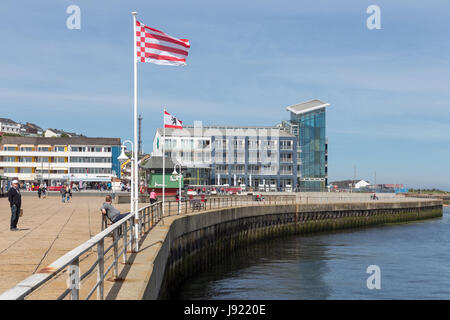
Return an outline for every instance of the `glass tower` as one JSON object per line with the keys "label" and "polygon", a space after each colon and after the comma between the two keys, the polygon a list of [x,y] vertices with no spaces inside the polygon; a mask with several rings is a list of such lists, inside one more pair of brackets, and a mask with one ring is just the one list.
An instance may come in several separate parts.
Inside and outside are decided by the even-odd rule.
{"label": "glass tower", "polygon": [[313,100],[307,102],[288,107],[288,111],[290,111],[290,121],[283,121],[283,126],[292,134],[297,137],[297,184],[300,191],[322,191],[326,189],[327,181],[327,162],[328,158],[327,151],[325,108],[330,105],[319,100]]}

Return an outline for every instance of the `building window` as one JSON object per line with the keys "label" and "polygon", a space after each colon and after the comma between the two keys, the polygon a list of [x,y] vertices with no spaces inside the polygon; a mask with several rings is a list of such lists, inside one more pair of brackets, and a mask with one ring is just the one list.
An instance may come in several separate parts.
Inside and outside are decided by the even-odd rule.
{"label": "building window", "polygon": [[232,174],[244,174],[245,172],[245,165],[233,165],[232,168]]}
{"label": "building window", "polygon": [[291,140],[280,140],[280,150],[292,150],[293,144]]}
{"label": "building window", "polygon": [[33,151],[33,147],[20,147],[20,151]]}
{"label": "building window", "polygon": [[4,149],[6,151],[16,151],[16,147],[10,146],[5,146]]}
{"label": "building window", "polygon": [[9,157],[5,156],[4,158],[3,156],[3,161],[6,162],[16,162],[16,158],[14,157]]}
{"label": "building window", "polygon": [[280,174],[283,175],[289,175],[293,173],[292,171],[292,167],[291,165],[285,166],[287,165],[281,165],[280,168]]}
{"label": "building window", "polygon": [[292,162],[293,158],[292,157],[292,153],[281,153],[280,156],[280,162]]}
{"label": "building window", "polygon": [[215,148],[218,149],[226,149],[227,147],[227,139],[218,139],[216,140],[215,141]]}
{"label": "building window", "polygon": [[165,138],[165,143],[164,145],[166,150],[172,150],[176,148],[177,144],[177,140],[175,139],[169,138]]}
{"label": "building window", "polygon": [[65,147],[63,146],[55,146],[54,149],[54,151],[59,152],[63,152],[65,151]]}
{"label": "building window", "polygon": [[202,149],[209,148],[210,144],[210,141],[207,139],[201,139],[197,141],[197,147],[198,149]]}
{"label": "building window", "polygon": [[227,167],[226,165],[222,165],[218,164],[215,166],[215,170],[216,174],[223,174],[227,173]]}
{"label": "building window", "polygon": [[16,168],[6,167],[4,169],[4,173],[14,173],[16,172],[15,169]]}
{"label": "building window", "polygon": [[253,151],[249,151],[249,160],[248,158],[249,163],[255,163],[255,164],[259,161],[258,157],[259,159],[259,152]]}
{"label": "building window", "polygon": [[109,157],[70,157],[70,162],[73,163],[111,163],[111,158]]}
{"label": "building window", "polygon": [[249,138],[248,145],[249,150],[257,150],[259,145],[258,142],[258,140],[250,139]]}
{"label": "building window", "polygon": [[245,140],[241,139],[236,139],[233,141],[234,145],[234,149],[238,149],[241,150],[245,148]]}
{"label": "building window", "polygon": [[260,167],[259,165],[251,164],[249,165],[248,166],[248,173],[251,174],[260,174]]}
{"label": "building window", "polygon": [[70,173],[79,174],[109,174],[111,173],[111,169],[109,168],[70,168]]}
{"label": "building window", "polygon": [[226,161],[226,152],[216,151],[215,154],[215,162],[220,163],[225,163]]}

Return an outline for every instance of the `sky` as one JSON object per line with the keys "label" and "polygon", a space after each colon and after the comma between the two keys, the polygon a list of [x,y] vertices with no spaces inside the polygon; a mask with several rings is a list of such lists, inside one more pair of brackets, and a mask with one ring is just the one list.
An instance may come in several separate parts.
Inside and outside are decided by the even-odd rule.
{"label": "sky", "polygon": [[[133,36],[132,11],[138,11],[138,21],[176,37],[189,39],[191,46],[185,67],[138,64],[138,112],[143,115],[142,130],[144,152],[151,152],[153,138],[156,128],[161,127],[163,107],[187,124],[200,120],[205,125],[274,125],[290,118],[285,107],[313,99],[319,99],[328,103],[326,126],[329,148],[328,165],[329,181],[351,179],[355,176],[377,183],[401,183],[414,188],[438,188],[450,191],[450,171],[447,166],[450,155],[450,23],[450,5],[449,1],[383,0],[299,1],[271,0],[245,1],[183,0],[155,1],[86,0],[32,1],[2,0],[0,4],[0,116],[23,122],[33,122],[44,128],[57,128],[94,137],[118,137],[124,140],[133,138]],[[370,5],[379,5],[381,29],[368,30],[366,22],[371,15],[365,12]],[[71,4],[80,7],[80,29],[67,29],[66,22],[70,15],[66,11]]]}

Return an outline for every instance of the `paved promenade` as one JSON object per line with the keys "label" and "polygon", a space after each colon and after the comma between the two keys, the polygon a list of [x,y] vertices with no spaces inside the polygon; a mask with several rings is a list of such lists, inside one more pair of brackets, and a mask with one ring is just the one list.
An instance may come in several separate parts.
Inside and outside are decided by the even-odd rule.
{"label": "paved promenade", "polygon": [[[18,227],[20,231],[10,232],[10,210],[7,198],[0,198],[0,293],[12,287],[34,273],[45,267],[66,253],[101,231],[101,215],[99,209],[104,201],[104,197],[77,197],[76,192],[70,203],[62,203],[60,197],[49,197],[40,200],[37,196],[22,196],[24,215],[19,220]],[[114,206],[123,213],[129,211],[129,204],[119,204]]]}

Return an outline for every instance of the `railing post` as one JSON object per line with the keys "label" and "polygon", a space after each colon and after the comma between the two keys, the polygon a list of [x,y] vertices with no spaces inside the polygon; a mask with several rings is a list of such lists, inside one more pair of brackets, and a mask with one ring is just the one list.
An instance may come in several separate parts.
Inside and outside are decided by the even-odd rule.
{"label": "railing post", "polygon": [[118,243],[119,237],[118,233],[119,233],[117,228],[116,228],[113,233],[113,255],[114,263],[114,278],[115,280],[119,278],[118,261],[119,260],[118,253]]}
{"label": "railing post", "polygon": [[73,260],[69,266],[69,289],[71,289],[71,300],[79,300],[80,277],[79,264],[79,257],[78,257]]}
{"label": "railing post", "polygon": [[128,221],[130,221],[130,230],[129,241],[128,243],[130,247],[129,249],[132,253],[133,249],[134,241],[134,218],[132,218]]}
{"label": "railing post", "polygon": [[128,230],[127,232],[128,226],[127,228],[128,221],[125,221],[122,228],[123,228],[123,236],[122,234],[123,240],[123,249],[124,247],[123,254],[123,263],[126,263],[127,259],[127,246],[128,248],[127,234]]}
{"label": "railing post", "polygon": [[149,224],[150,222],[150,228],[154,226],[154,213],[155,215],[154,205],[153,205],[150,207],[151,209],[150,215],[151,214],[149,221],[150,219]]}
{"label": "railing post", "polygon": [[104,239],[101,239],[97,244],[98,263],[97,268],[97,281],[98,285],[97,290],[97,300],[103,300],[104,296]]}
{"label": "railing post", "polygon": [[141,219],[141,234],[146,232],[146,218],[145,211],[146,213],[146,208],[143,208],[141,211],[140,217]]}

